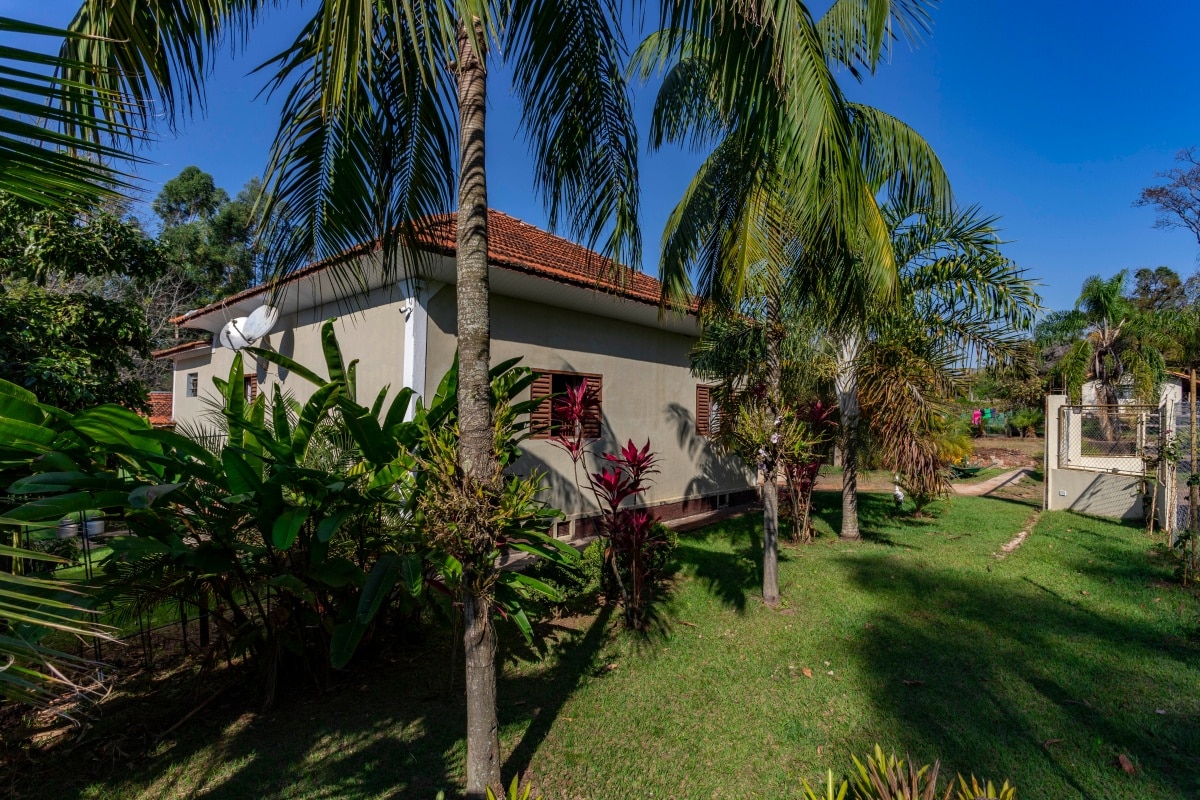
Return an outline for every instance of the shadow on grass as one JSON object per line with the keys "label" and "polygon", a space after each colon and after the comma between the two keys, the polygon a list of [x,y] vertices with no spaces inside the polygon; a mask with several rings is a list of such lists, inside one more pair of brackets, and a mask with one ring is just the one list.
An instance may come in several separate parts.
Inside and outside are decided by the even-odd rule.
{"label": "shadow on grass", "polygon": [[547,736],[566,702],[585,677],[594,673],[596,657],[606,643],[608,626],[615,607],[605,604],[583,634],[564,647],[560,647],[555,666],[540,675],[526,678],[501,681],[501,725],[527,722],[523,735],[502,767],[502,774],[507,781],[514,775],[522,775],[528,770],[531,760]]}
{"label": "shadow on grass", "polygon": [[[340,683],[328,691],[304,690],[280,699],[274,709],[261,713],[254,693],[230,689],[164,738],[152,754],[129,761],[137,749],[104,764],[66,752],[58,756],[73,762],[67,771],[49,763],[21,789],[28,798],[136,797],[140,800],[163,800],[199,796],[221,800],[303,798],[321,800],[358,797],[415,798],[430,800],[442,789],[453,799],[462,788],[465,722],[461,647],[454,653],[448,632],[417,641],[342,676]],[[593,673],[594,659],[604,644],[611,611],[604,609],[585,631],[540,625],[542,631],[556,635],[554,663],[547,669],[503,670],[497,683],[501,731],[525,725],[519,740],[504,766],[504,777],[525,771],[568,698],[585,677]],[[195,706],[190,701],[163,708],[145,695],[131,695],[121,704],[107,704],[99,728],[107,738],[122,736],[120,720],[137,711],[147,734],[139,740],[140,750]],[[498,664],[512,661],[512,645],[525,656],[532,655],[513,628],[501,624]],[[254,683],[251,673],[244,672],[238,685]]]}
{"label": "shadow on grass", "polygon": [[[675,552],[680,565],[723,603],[741,613],[745,612],[748,594],[761,587],[762,577],[762,513],[752,512],[699,532],[682,535]],[[784,561],[786,557],[781,549],[780,560]]]}
{"label": "shadow on grass", "polygon": [[[1195,797],[1200,787],[1200,720],[1192,713],[1171,710],[1177,699],[1194,697],[1200,648],[1135,614],[1101,611],[1091,597],[1047,585],[1077,572],[1077,558],[1046,556],[1059,578],[950,569],[933,570],[848,554],[837,559],[855,587],[874,596],[886,610],[853,644],[870,675],[874,706],[905,736],[902,746],[925,760],[940,757],[950,769],[1013,780],[1025,796],[1106,800],[1111,797]],[[1089,545],[1107,565],[1095,571],[1138,587],[1158,574],[1143,558],[1131,565],[1130,549],[1096,535]],[[1116,765],[1121,753],[1134,760],[1138,772],[1128,777]]]}

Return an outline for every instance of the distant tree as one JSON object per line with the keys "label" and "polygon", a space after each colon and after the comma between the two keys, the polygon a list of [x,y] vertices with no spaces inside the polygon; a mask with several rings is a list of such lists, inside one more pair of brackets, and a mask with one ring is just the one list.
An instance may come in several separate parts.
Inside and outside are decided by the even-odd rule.
{"label": "distant tree", "polygon": [[1159,213],[1154,227],[1169,229],[1180,228],[1190,231],[1200,245],[1200,160],[1198,160],[1196,147],[1187,147],[1176,153],[1175,160],[1180,166],[1157,173],[1156,177],[1163,179],[1164,183],[1142,189],[1134,205],[1139,207],[1150,206]]}
{"label": "distant tree", "polygon": [[1154,312],[1180,310],[1188,305],[1188,293],[1184,283],[1174,270],[1166,266],[1160,266],[1154,269],[1140,268],[1134,274],[1134,287],[1130,297],[1131,301],[1141,312]]}
{"label": "distant tree", "polygon": [[[1039,325],[1035,337],[1041,346],[1070,345],[1054,366],[1054,374],[1061,378],[1073,402],[1080,402],[1083,384],[1090,378],[1098,382],[1097,400],[1104,409],[1117,406],[1122,386],[1129,385],[1140,402],[1155,403],[1165,374],[1164,349],[1170,345],[1170,338],[1163,333],[1163,315],[1140,311],[1125,294],[1129,273],[1123,270],[1109,279],[1093,276],[1085,280],[1074,310],[1050,313]],[[1100,418],[1107,438],[1112,439],[1112,424],[1105,410]]]}
{"label": "distant tree", "polygon": [[171,267],[178,280],[191,285],[195,302],[203,304],[247,288],[260,280],[257,268],[258,260],[254,244],[255,227],[252,218],[254,205],[261,191],[261,182],[252,178],[232,201],[226,192],[216,186],[211,175],[194,166],[188,166],[177,176],[167,182],[151,206],[163,226],[157,239],[171,261]]}
{"label": "distant tree", "polygon": [[70,410],[111,401],[135,408],[144,405],[147,387],[137,368],[149,354],[152,341],[138,291],[132,288],[157,281],[166,266],[156,243],[135,224],[108,210],[43,210],[9,195],[0,195],[0,319],[0,377],[32,390],[41,401]]}
{"label": "distant tree", "polygon": [[989,364],[977,377],[973,388],[976,400],[984,400],[1005,410],[1038,409],[1042,408],[1046,391],[1045,381],[1042,372],[1044,360],[1040,349],[1032,339],[1020,341],[1014,348],[1013,357],[1007,361]]}

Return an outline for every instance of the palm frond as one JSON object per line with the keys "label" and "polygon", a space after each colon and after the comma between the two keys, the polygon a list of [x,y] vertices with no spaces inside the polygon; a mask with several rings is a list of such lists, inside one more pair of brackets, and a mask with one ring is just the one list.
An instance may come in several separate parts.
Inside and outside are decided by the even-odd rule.
{"label": "palm frond", "polygon": [[523,124],[535,162],[534,186],[547,202],[550,228],[557,228],[562,213],[571,231],[621,264],[640,264],[642,246],[638,218],[638,142],[624,69],[627,54],[620,25],[619,5],[611,0],[523,0],[510,3],[504,38],[506,59],[513,65],[515,90],[523,105]]}
{"label": "palm frond", "polygon": [[[425,56],[404,46],[408,40],[433,35],[420,32],[398,34],[390,19],[378,20],[372,52],[376,59],[371,69],[355,74],[359,84],[353,93],[337,95],[333,78],[321,66],[323,14],[313,17],[292,46],[263,67],[275,67],[271,91],[286,89],[280,128],[273,146],[258,210],[275,274],[282,275],[312,261],[332,263],[332,278],[344,290],[360,289],[366,280],[360,255],[379,249],[384,275],[403,274],[418,269],[413,247],[421,222],[452,208],[455,140],[447,82],[425,83],[419,67]],[[332,115],[326,113],[332,93],[357,106]]]}
{"label": "palm frond", "polygon": [[96,133],[92,122],[103,119],[110,132],[135,140],[160,119],[172,124],[204,102],[203,84],[211,68],[210,55],[231,38],[246,37],[262,10],[273,3],[269,0],[85,0],[68,29],[73,34],[65,39],[59,55],[64,62],[58,73],[65,87],[70,87],[60,105],[72,120],[63,124],[68,133],[85,138]]}
{"label": "palm frond", "polygon": [[857,77],[861,77],[860,68],[873,72],[880,60],[890,58],[893,44],[898,41],[916,47],[932,29],[931,11],[936,5],[936,0],[836,0],[816,23],[825,41],[824,49],[831,63],[848,69]]}
{"label": "palm frond", "polygon": [[[126,150],[114,145],[119,130],[105,117],[89,116],[71,108],[72,98],[88,86],[60,76],[63,72],[84,70],[87,65],[63,55],[49,55],[12,43],[0,48],[0,159],[5,164],[0,174],[0,191],[41,206],[81,207],[130,187],[129,178],[112,166],[112,162],[132,158]],[[80,38],[78,34],[0,17],[0,34],[71,41]],[[107,93],[104,100],[117,106],[125,102],[119,94]]]}

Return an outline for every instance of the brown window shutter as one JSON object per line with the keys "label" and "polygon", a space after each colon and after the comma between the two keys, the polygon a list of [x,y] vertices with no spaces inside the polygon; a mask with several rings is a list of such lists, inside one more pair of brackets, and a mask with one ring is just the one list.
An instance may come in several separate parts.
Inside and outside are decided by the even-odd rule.
{"label": "brown window shutter", "polygon": [[712,386],[696,385],[696,422],[695,431],[697,436],[707,437],[711,435]]}
{"label": "brown window shutter", "polygon": [[543,400],[530,414],[530,430],[533,438],[549,438],[552,420],[552,402],[549,398],[552,392],[552,377],[549,373],[538,374],[531,386],[531,400]]}
{"label": "brown window shutter", "polygon": [[602,375],[588,373],[585,377],[590,392],[594,392],[594,416],[585,424],[584,435],[590,439],[600,439],[603,417],[602,393],[603,385]]}

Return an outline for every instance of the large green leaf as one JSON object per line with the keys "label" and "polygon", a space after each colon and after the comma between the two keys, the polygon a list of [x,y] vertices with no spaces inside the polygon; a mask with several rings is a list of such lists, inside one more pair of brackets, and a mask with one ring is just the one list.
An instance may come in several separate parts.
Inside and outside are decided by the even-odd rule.
{"label": "large green leaf", "polygon": [[0,519],[0,523],[18,524],[22,522],[57,520],[74,513],[97,509],[121,508],[125,506],[128,500],[128,491],[79,492],[57,495],[36,500],[10,510]]}
{"label": "large green leaf", "polygon": [[325,418],[329,411],[336,403],[342,391],[341,385],[334,383],[328,383],[318,388],[302,409],[293,432],[292,441],[293,457],[298,461],[303,459],[307,452],[312,437],[320,421]]}
{"label": "large green leaf", "polygon": [[309,515],[310,511],[309,507],[292,507],[277,517],[272,527],[271,538],[273,546],[279,550],[286,550],[292,546]]}
{"label": "large green leaf", "polygon": [[260,471],[251,466],[243,456],[232,447],[225,447],[222,451],[221,457],[225,470],[225,475],[229,490],[231,495],[247,495],[255,492],[262,486],[262,479]]}

